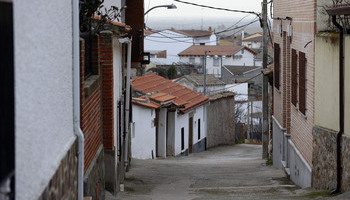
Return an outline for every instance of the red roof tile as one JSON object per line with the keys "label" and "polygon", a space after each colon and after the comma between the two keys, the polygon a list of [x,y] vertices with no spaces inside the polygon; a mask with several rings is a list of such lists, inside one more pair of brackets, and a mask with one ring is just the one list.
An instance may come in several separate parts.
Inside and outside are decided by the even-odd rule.
{"label": "red roof tile", "polygon": [[132,101],[132,103],[142,106],[150,108],[156,109],[160,108],[160,105],[156,103],[146,100],[148,99],[142,98],[133,98]]}
{"label": "red roof tile", "polygon": [[[162,95],[158,93],[168,93],[169,96],[174,96],[173,104],[180,107],[180,111],[184,113],[185,112],[208,101],[209,98],[197,92],[179,84],[153,73],[142,77],[138,77],[133,79],[132,84],[133,89],[145,94],[149,93],[161,96]],[[167,92],[172,91],[174,92]]]}
{"label": "red roof tile", "polygon": [[168,95],[167,93],[159,93],[155,94],[151,96],[150,95],[150,99],[152,99],[159,102],[167,102],[172,100],[176,98],[176,97],[172,95]]}
{"label": "red roof tile", "polygon": [[186,49],[178,54],[180,56],[204,56],[206,50],[208,56],[215,56],[213,55],[222,56],[231,56],[235,54],[241,50],[241,49],[245,49],[256,55],[257,53],[251,49],[247,47],[241,46],[210,46],[198,45],[194,45]]}

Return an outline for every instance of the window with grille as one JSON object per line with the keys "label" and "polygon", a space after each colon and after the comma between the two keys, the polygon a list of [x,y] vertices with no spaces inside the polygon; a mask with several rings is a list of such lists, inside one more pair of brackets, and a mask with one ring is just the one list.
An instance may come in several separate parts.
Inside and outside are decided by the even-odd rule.
{"label": "window with grille", "polygon": [[291,79],[292,77],[291,83],[292,81],[292,89],[291,87],[292,93],[292,104],[295,106],[297,106],[298,90],[298,82],[297,77],[298,79],[297,58],[297,53],[295,49],[292,49],[292,67],[291,69],[292,71],[291,75],[292,75]]}
{"label": "window with grille", "polygon": [[306,112],[306,60],[305,53],[301,52],[299,52],[299,109],[305,116]]}
{"label": "window with grille", "polygon": [[274,46],[274,84],[275,86],[279,91],[280,87],[280,48],[279,44],[275,43]]}
{"label": "window with grille", "polygon": [[195,62],[195,58],[194,57],[190,57],[189,59],[189,63],[194,64]]}

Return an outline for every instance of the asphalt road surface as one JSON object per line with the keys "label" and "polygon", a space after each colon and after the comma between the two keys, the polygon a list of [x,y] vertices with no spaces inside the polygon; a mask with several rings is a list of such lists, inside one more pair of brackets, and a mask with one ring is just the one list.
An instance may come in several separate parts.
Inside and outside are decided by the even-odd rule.
{"label": "asphalt road surface", "polygon": [[125,188],[125,192],[119,192],[115,198],[107,191],[106,200],[119,200],[123,199],[132,200],[207,200],[218,199],[222,200],[231,199],[332,199],[328,192],[324,191],[317,191],[310,189],[302,189],[296,186],[288,179],[283,171],[266,165],[266,161],[261,159],[262,149],[260,145],[251,145],[239,144],[241,145],[228,146],[213,148],[205,152],[197,153],[182,157],[172,157],[164,159],[144,160],[133,159],[131,165],[130,171],[126,174]]}

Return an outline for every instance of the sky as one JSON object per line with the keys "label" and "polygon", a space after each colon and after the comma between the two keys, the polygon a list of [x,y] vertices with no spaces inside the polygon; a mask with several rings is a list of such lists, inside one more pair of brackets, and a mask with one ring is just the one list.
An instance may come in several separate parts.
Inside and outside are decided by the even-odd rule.
{"label": "sky", "polygon": [[[178,2],[171,0],[144,0],[144,4],[145,12],[151,8],[155,6],[162,5],[175,4],[178,9],[157,8],[152,10],[145,16],[145,20],[146,24],[150,24],[154,26],[162,23],[166,25],[167,21],[171,24],[183,24],[189,26],[192,24],[196,24],[197,26],[204,25],[204,27],[214,23],[218,24],[222,23],[228,26],[234,23],[243,17],[247,17],[243,20],[251,21],[256,17],[253,15],[223,11],[219,10],[215,10],[207,8],[203,8]],[[262,0],[182,0],[188,2],[205,5],[216,7],[231,9],[248,11],[261,12],[261,4]]]}
{"label": "sky", "polygon": [[[155,6],[160,5],[174,4],[178,7],[175,9],[157,8],[149,12],[146,16],[150,20],[164,18],[197,19],[201,19],[203,16],[203,19],[218,18],[226,18],[241,17],[247,15],[245,14],[236,13],[211,9],[207,8],[202,8],[173,1],[174,0],[145,0],[144,3],[145,11]],[[232,9],[244,10],[249,11],[261,12],[261,0],[182,0],[189,2],[217,7]]]}

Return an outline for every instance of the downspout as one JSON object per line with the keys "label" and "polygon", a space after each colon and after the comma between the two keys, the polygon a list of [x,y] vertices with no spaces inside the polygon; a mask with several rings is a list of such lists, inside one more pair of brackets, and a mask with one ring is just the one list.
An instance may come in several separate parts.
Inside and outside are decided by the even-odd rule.
{"label": "downspout", "polygon": [[124,136],[125,140],[124,145],[124,164],[127,169],[128,163],[128,155],[129,145],[128,147],[129,141],[129,126],[130,98],[130,90],[131,86],[130,86],[131,66],[131,62],[132,38],[122,38],[118,40],[121,43],[125,43],[128,45],[127,60],[126,82],[126,89],[125,94],[126,98],[125,103],[125,116],[124,120],[125,124],[124,129]]}
{"label": "downspout", "polygon": [[336,160],[337,158],[337,184],[336,188],[332,193],[332,194],[339,193],[341,190],[342,169],[341,164],[341,139],[344,132],[344,49],[343,45],[344,39],[344,29],[336,20],[336,15],[332,15],[332,21],[334,25],[338,28],[340,32],[339,39],[339,120],[340,118],[339,125],[339,131],[337,134],[337,140],[336,138],[337,146],[337,152],[336,150],[337,155]]}
{"label": "downspout", "polygon": [[80,127],[80,69],[79,56],[80,58],[79,49],[79,4],[78,0],[72,0],[72,4],[73,8],[72,12],[73,18],[73,116],[74,132],[78,139],[78,196],[77,200],[83,200],[83,188],[84,166],[84,136],[82,131]]}

